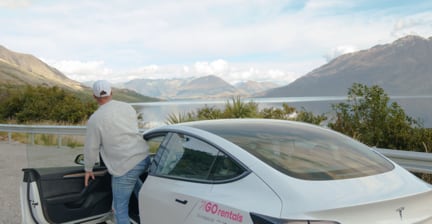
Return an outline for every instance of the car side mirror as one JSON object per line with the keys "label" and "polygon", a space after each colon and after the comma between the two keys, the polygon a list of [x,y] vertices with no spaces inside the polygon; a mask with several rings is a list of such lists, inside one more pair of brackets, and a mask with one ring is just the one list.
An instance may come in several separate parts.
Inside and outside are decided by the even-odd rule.
{"label": "car side mirror", "polygon": [[76,164],[80,165],[84,165],[84,154],[80,154],[78,155],[77,155],[74,161]]}

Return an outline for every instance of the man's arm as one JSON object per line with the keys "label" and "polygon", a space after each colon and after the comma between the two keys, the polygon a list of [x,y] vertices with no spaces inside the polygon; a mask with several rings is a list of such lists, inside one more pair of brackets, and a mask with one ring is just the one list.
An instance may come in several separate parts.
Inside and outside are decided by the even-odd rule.
{"label": "man's arm", "polygon": [[95,124],[89,120],[87,127],[86,133],[86,137],[84,149],[84,169],[86,173],[85,174],[85,186],[88,186],[89,178],[94,179],[93,168],[95,164],[99,159],[99,152],[101,144],[101,137],[99,132]]}
{"label": "man's arm", "polygon": [[88,172],[86,170],[85,175],[85,187],[87,187],[89,183],[90,177],[93,181],[95,178],[94,173],[92,171]]}

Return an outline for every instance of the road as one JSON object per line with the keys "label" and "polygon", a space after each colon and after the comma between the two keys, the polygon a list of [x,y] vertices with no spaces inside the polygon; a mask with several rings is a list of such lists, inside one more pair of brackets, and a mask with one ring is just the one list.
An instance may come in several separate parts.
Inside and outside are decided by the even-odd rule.
{"label": "road", "polygon": [[26,144],[14,143],[9,144],[5,142],[0,142],[0,177],[1,175],[0,184],[0,224],[17,224],[21,223],[20,204],[19,186],[20,186],[22,175],[21,168],[27,167],[26,152]]}

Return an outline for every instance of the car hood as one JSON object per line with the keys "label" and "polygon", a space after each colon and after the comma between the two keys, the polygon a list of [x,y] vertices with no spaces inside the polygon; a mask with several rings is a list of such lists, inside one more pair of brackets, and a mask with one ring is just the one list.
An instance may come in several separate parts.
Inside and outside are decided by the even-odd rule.
{"label": "car hood", "polygon": [[[301,219],[315,217],[313,214],[321,214],[322,211],[335,211],[342,208],[353,208],[357,206],[363,206],[388,202],[391,206],[391,201],[397,200],[402,203],[397,203],[392,207],[392,211],[400,207],[404,207],[403,200],[408,199],[417,195],[426,194],[430,205],[432,190],[431,185],[427,184],[399,166],[395,164],[395,168],[391,171],[377,175],[358,178],[326,181],[317,181],[303,180],[290,177],[275,170],[266,169],[266,164],[256,163],[253,170],[271,187],[282,200],[283,206],[281,213],[281,217],[288,218],[296,218]],[[427,213],[432,215],[432,212]]]}

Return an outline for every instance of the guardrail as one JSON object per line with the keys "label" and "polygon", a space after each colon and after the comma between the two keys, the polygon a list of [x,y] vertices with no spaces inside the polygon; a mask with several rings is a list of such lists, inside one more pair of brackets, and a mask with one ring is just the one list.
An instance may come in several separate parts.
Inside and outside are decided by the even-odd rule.
{"label": "guardrail", "polygon": [[62,140],[61,136],[66,135],[85,135],[86,130],[86,126],[66,126],[44,125],[18,125],[0,124],[0,132],[8,132],[8,142],[11,143],[12,139],[12,133],[26,133],[30,135],[30,144],[34,144],[34,134],[53,134],[58,135],[57,142],[58,146],[62,146]]}
{"label": "guardrail", "polygon": [[[376,148],[374,149],[391,159],[406,169],[412,172],[425,173],[432,174],[432,153],[428,153],[409,151],[388,149]],[[12,140],[12,133],[25,133],[30,134],[30,144],[34,144],[34,134],[54,134],[59,136],[66,135],[85,135],[86,130],[86,126],[65,126],[43,125],[18,125],[0,124],[0,132],[8,132],[8,142],[10,143]],[[58,146],[61,146],[61,137],[58,138]]]}
{"label": "guardrail", "polygon": [[432,174],[432,153],[417,152],[413,151],[396,150],[388,149],[376,148],[377,152],[378,151],[411,172],[424,173]]}

